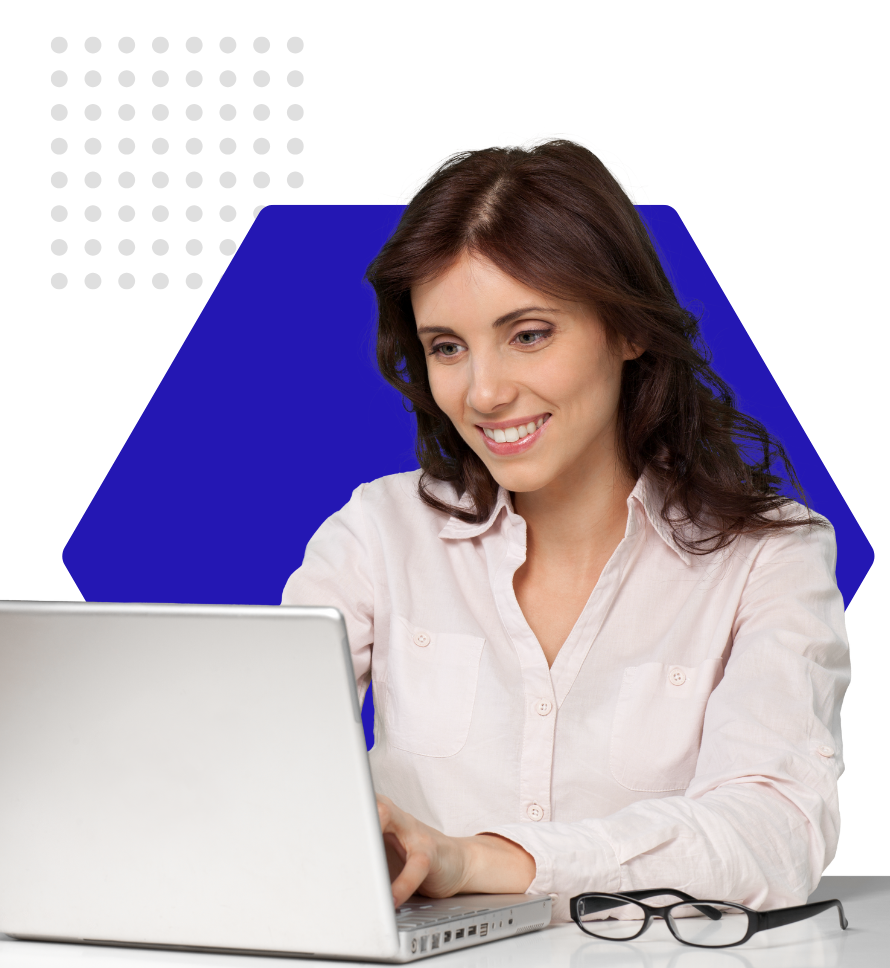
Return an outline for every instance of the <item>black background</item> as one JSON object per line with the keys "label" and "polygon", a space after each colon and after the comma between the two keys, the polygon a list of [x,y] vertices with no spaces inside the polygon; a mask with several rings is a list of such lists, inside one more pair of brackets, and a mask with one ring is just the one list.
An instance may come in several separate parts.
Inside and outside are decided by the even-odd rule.
{"label": "black background", "polygon": [[[857,135],[845,109],[850,93],[821,78],[818,62],[771,68],[774,52],[759,44],[756,79],[741,58],[644,55],[636,48],[593,55],[491,54],[462,38],[446,51],[373,32],[377,44],[327,39],[296,22],[282,29],[157,31],[172,41],[163,63],[174,84],[159,92],[147,80],[162,59],[146,55],[153,33],[52,28],[46,35],[45,78],[59,66],[69,72],[69,87],[58,91],[42,80],[33,115],[41,120],[33,149],[42,161],[26,174],[33,187],[29,216],[39,226],[22,270],[31,279],[31,311],[9,312],[4,330],[5,513],[0,598],[82,598],[62,563],[61,550],[185,338],[227,262],[216,249],[220,237],[244,238],[257,203],[377,203],[378,193],[397,194],[405,177],[463,143],[483,147],[508,130],[527,137],[544,127],[575,133],[620,156],[648,186],[649,198],[677,209],[874,547],[874,530],[865,514],[868,461],[861,404],[881,376],[861,368],[882,355],[868,336],[875,325],[862,303],[868,272],[858,267],[854,225],[862,204],[861,173],[851,168]],[[839,854],[829,873],[882,873],[888,870],[880,776],[871,772],[864,754],[879,736],[875,711],[884,679],[872,658],[874,567],[848,613],[855,676],[844,709],[847,773],[840,786],[844,827]],[[167,226],[116,223],[115,211],[126,200],[145,212],[158,198],[143,186],[157,168],[172,175],[164,200],[172,214]],[[180,220],[184,206],[201,203],[214,234]],[[205,74],[203,88],[182,90],[175,78],[194,66]],[[249,187],[251,171],[268,169],[275,187],[264,193]],[[206,119],[192,126],[180,120],[184,104],[203,103]],[[204,171],[206,187],[194,193],[182,187],[182,175],[193,169]],[[205,52],[195,58],[182,53],[182,43],[194,32],[205,38]],[[151,238],[169,237],[172,253],[161,260],[146,254]],[[90,200],[108,210],[101,223],[85,224],[79,216]],[[232,68],[245,80],[225,92],[214,81],[221,69]],[[225,32],[238,37],[239,53],[224,59],[215,45]],[[102,190],[90,193],[82,185],[83,172],[94,168],[106,176]],[[94,59],[82,53],[83,37],[99,33],[106,49]],[[238,220],[217,229],[216,210],[227,202],[239,207]],[[249,49],[252,36],[265,33],[273,42],[273,52],[261,58]],[[216,142],[229,133],[243,146],[231,158],[216,154]],[[158,134],[170,138],[170,154],[151,158],[146,144]],[[248,77],[262,66],[274,75],[269,89],[253,90]],[[171,278],[170,289],[157,293],[148,282],[160,263]],[[248,146],[259,134],[270,138],[274,150],[260,161]],[[83,104],[101,103],[106,114],[97,126],[83,121]],[[140,180],[128,194],[116,188],[116,174],[130,168]],[[128,260],[117,255],[116,240],[130,235],[141,248]],[[239,106],[239,119],[229,126],[218,120],[218,107],[227,101]],[[137,139],[137,154],[124,160],[114,146],[127,133]],[[305,173],[305,186],[296,191],[283,187],[283,174],[293,168]],[[84,156],[81,145],[92,134],[108,144],[99,157]],[[226,193],[215,181],[225,168],[239,173],[239,187]],[[137,72],[137,85],[125,93],[114,80],[124,66]],[[203,256],[180,255],[182,239],[205,238]],[[69,55],[49,55],[49,38],[61,33],[69,38]],[[150,106],[167,102],[173,119],[163,125],[150,121]],[[192,133],[204,140],[204,155],[189,157],[181,144]],[[306,75],[302,88],[285,88],[281,76],[295,66]],[[117,37],[125,32],[138,40],[135,55],[117,54]],[[106,246],[98,260],[83,255],[83,240],[95,236]],[[283,53],[285,38],[303,35],[307,48],[296,57]],[[59,168],[70,173],[70,189],[54,191],[48,175]],[[137,275],[137,289],[122,293],[115,280],[127,268]],[[94,66],[107,81],[91,92],[79,80]],[[253,122],[250,108],[259,101],[271,105],[272,121]],[[136,122],[116,121],[117,105],[128,102],[138,107]],[[47,113],[54,102],[69,105],[69,121],[54,124]],[[81,280],[93,268],[105,277],[101,290],[89,292]],[[306,143],[302,156],[287,156],[282,144],[295,135]],[[70,151],[59,159],[48,151],[51,138],[67,137]],[[189,271],[200,271],[206,284],[193,293],[181,281]],[[47,214],[56,203],[68,205],[69,221],[56,225]],[[284,108],[295,101],[306,108],[303,121],[288,123]],[[65,291],[51,290],[48,278],[59,270],[69,275]],[[69,255],[52,257],[48,242],[67,237]]]}

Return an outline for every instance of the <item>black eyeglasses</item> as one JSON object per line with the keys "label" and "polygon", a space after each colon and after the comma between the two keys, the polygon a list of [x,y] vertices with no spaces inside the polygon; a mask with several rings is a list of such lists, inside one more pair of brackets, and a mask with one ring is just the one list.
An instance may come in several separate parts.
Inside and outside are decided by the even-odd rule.
{"label": "black eyeglasses", "polygon": [[[616,894],[586,893],[570,898],[570,911],[573,921],[587,934],[604,940],[624,941],[636,939],[648,929],[654,916],[663,918],[674,937],[683,944],[701,947],[729,947],[742,944],[758,932],[804,920],[836,906],[838,910],[841,929],[849,926],[840,901],[836,899],[768,911],[757,911],[733,902],[697,899],[681,891],[672,889],[649,889]],[[678,902],[662,907],[653,907],[641,902],[645,899],[664,895],[680,898]]]}

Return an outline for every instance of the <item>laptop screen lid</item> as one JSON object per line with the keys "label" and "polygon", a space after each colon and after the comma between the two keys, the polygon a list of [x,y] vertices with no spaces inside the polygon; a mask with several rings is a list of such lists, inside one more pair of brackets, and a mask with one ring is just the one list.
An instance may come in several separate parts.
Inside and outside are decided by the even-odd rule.
{"label": "laptop screen lid", "polygon": [[[340,613],[331,608],[6,602],[0,606],[0,928],[12,936],[223,948],[380,959],[396,955],[399,941],[345,629]],[[350,905],[347,919],[337,901],[345,890],[363,903]]]}

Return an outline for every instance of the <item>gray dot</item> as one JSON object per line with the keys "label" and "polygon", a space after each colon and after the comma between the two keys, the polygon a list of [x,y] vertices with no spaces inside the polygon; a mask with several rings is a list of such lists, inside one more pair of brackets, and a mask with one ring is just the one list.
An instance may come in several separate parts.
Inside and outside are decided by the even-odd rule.
{"label": "gray dot", "polygon": [[129,138],[124,138],[119,141],[118,147],[120,152],[124,154],[131,154],[135,149],[135,144],[133,140]]}
{"label": "gray dot", "polygon": [[162,104],[156,104],[152,110],[152,115],[155,120],[162,121],[168,117],[169,111],[166,105]]}
{"label": "gray dot", "polygon": [[263,87],[268,85],[270,81],[270,77],[267,72],[262,70],[255,73],[253,77],[254,84],[257,86]]}
{"label": "gray dot", "polygon": [[160,70],[153,73],[152,78],[152,83],[158,87],[163,87],[168,83],[169,79],[168,75],[164,70]]}
{"label": "gray dot", "polygon": [[66,50],[68,45],[66,39],[62,37],[57,37],[52,40],[51,45],[52,50],[56,53],[62,53]]}
{"label": "gray dot", "polygon": [[186,249],[187,253],[193,256],[200,254],[203,248],[202,243],[196,239],[191,239],[186,244]]}
{"label": "gray dot", "polygon": [[291,104],[287,110],[287,115],[290,120],[297,121],[302,119],[304,112],[302,106],[295,104]]}
{"label": "gray dot", "polygon": [[51,110],[51,115],[53,119],[59,121],[63,120],[67,117],[68,111],[66,106],[61,104],[55,104]]}
{"label": "gray dot", "polygon": [[202,209],[198,206],[194,205],[188,207],[186,211],[186,216],[189,221],[196,222],[202,218]]}
{"label": "gray dot", "polygon": [[153,241],[152,248],[153,253],[160,256],[167,254],[169,246],[166,240],[160,239]]}
{"label": "gray dot", "polygon": [[259,154],[264,154],[268,152],[270,147],[268,140],[264,138],[260,138],[254,141],[253,147],[254,151]]}
{"label": "gray dot", "polygon": [[219,79],[221,84],[226,87],[232,87],[236,82],[236,76],[234,72],[230,70],[226,70],[221,73]]}
{"label": "gray dot", "polygon": [[124,104],[119,107],[118,114],[121,119],[125,121],[131,121],[135,116],[135,108],[129,104]]}
{"label": "gray dot", "polygon": [[233,187],[236,183],[236,177],[234,173],[228,171],[221,174],[219,179],[221,187],[228,188]]}
{"label": "gray dot", "polygon": [[63,206],[59,205],[53,207],[51,211],[51,216],[54,221],[59,222],[64,221],[67,217],[67,209]]}
{"label": "gray dot", "polygon": [[92,290],[98,289],[101,284],[101,279],[99,275],[95,273],[88,273],[84,280],[86,287]]}
{"label": "gray dot", "polygon": [[161,222],[166,220],[169,215],[168,209],[164,205],[159,205],[152,209],[152,216],[155,221]]}
{"label": "gray dot", "polygon": [[118,46],[121,52],[126,53],[131,53],[135,48],[135,41],[129,37],[124,37],[119,40]]}
{"label": "gray dot", "polygon": [[255,187],[262,188],[268,187],[270,180],[270,176],[265,172],[257,172],[254,176],[253,180]]}
{"label": "gray dot", "polygon": [[198,172],[193,171],[188,173],[186,176],[186,183],[189,188],[197,188],[201,186],[203,180],[202,175]]}
{"label": "gray dot", "polygon": [[91,256],[96,256],[101,252],[102,246],[98,239],[88,239],[84,245],[84,249],[87,254]]}
{"label": "gray dot", "polygon": [[64,188],[68,180],[67,175],[63,172],[54,172],[51,177],[51,182],[54,188]]}
{"label": "gray dot", "polygon": [[65,86],[67,82],[67,75],[64,71],[58,70],[52,73],[51,78],[51,82],[54,86],[59,87]]}
{"label": "gray dot", "polygon": [[162,37],[156,37],[152,42],[152,48],[157,53],[163,53],[167,51],[169,44],[166,38]]}
{"label": "gray dot", "polygon": [[264,104],[257,104],[253,111],[254,116],[257,120],[264,121],[270,116],[270,110],[268,106]]}
{"label": "gray dot", "polygon": [[227,154],[232,154],[236,149],[236,144],[234,140],[230,138],[225,138],[221,140],[219,147],[222,153]]}
{"label": "gray dot", "polygon": [[186,116],[189,120],[196,121],[202,117],[203,111],[199,104],[191,104],[186,109]]}
{"label": "gray dot", "polygon": [[51,285],[56,289],[63,289],[67,284],[67,277],[61,273],[56,273],[51,278]]}
{"label": "gray dot", "polygon": [[262,211],[265,206],[261,205],[259,205],[254,209],[253,213],[253,217],[256,218],[261,211]]}
{"label": "gray dot", "polygon": [[87,120],[94,121],[98,120],[101,116],[101,108],[96,104],[88,104],[84,110],[84,114]]}
{"label": "gray dot", "polygon": [[287,146],[288,151],[292,154],[298,154],[302,152],[304,147],[302,140],[298,138],[293,138],[288,141]]}
{"label": "gray dot", "polygon": [[129,239],[124,239],[119,242],[118,249],[121,254],[125,256],[132,255],[135,250],[135,243]]}
{"label": "gray dot", "polygon": [[63,239],[56,239],[51,244],[51,251],[56,255],[64,255],[67,251],[68,245]]}
{"label": "gray dot", "polygon": [[220,217],[223,221],[232,222],[236,216],[236,210],[231,205],[225,205],[220,210]]}
{"label": "gray dot", "polygon": [[197,289],[201,287],[202,283],[202,277],[196,273],[190,273],[186,279],[186,285],[191,289]]}
{"label": "gray dot", "polygon": [[85,74],[84,80],[87,85],[91,87],[97,87],[101,82],[101,76],[99,72],[92,69]]}
{"label": "gray dot", "polygon": [[51,150],[56,154],[62,154],[66,152],[67,148],[67,142],[61,138],[55,138],[51,143]]}
{"label": "gray dot", "polygon": [[101,148],[101,142],[96,138],[88,138],[84,145],[85,151],[90,154],[96,154],[100,152]]}
{"label": "gray dot", "polygon": [[119,286],[124,289],[131,289],[135,283],[135,279],[133,275],[129,273],[123,273],[118,280]]}
{"label": "gray dot", "polygon": [[101,211],[99,207],[95,205],[90,205],[84,210],[84,215],[87,220],[91,222],[97,222],[101,217]]}
{"label": "gray dot", "polygon": [[287,43],[288,50],[292,53],[299,53],[303,48],[303,42],[301,38],[297,37],[291,37]]}
{"label": "gray dot", "polygon": [[302,174],[298,172],[290,172],[287,177],[287,182],[290,188],[298,188],[302,186],[304,180]]}
{"label": "gray dot", "polygon": [[167,152],[169,145],[165,138],[157,138],[152,143],[152,150],[157,154],[163,154]]}
{"label": "gray dot", "polygon": [[303,74],[299,71],[294,70],[288,73],[287,78],[288,84],[293,87],[298,87],[304,82]]}
{"label": "gray dot", "polygon": [[98,172],[90,171],[84,177],[84,182],[88,188],[97,188],[102,182],[101,176]]}
{"label": "gray dot", "polygon": [[195,69],[187,73],[186,78],[186,83],[191,87],[196,87],[200,85],[203,79],[201,73]]}
{"label": "gray dot", "polygon": [[132,221],[135,216],[135,211],[133,207],[128,205],[125,205],[120,208],[118,213],[120,220],[127,222]]}
{"label": "gray dot", "polygon": [[153,286],[158,289],[163,289],[167,287],[169,281],[167,276],[163,273],[159,273],[153,276],[152,281]]}
{"label": "gray dot", "polygon": [[186,42],[186,48],[189,53],[198,53],[203,48],[203,44],[200,38],[192,36]]}
{"label": "gray dot", "polygon": [[88,53],[97,53],[101,48],[101,40],[94,36],[86,39],[84,46]]}
{"label": "gray dot", "polygon": [[165,188],[169,182],[169,178],[167,173],[158,171],[152,177],[152,184],[157,188]]}
{"label": "gray dot", "polygon": [[236,108],[230,104],[225,104],[220,107],[219,115],[224,121],[229,121],[234,119],[236,115]]}
{"label": "gray dot", "polygon": [[220,40],[219,46],[222,52],[227,53],[232,53],[236,48],[236,41],[231,37],[225,37]]}
{"label": "gray dot", "polygon": [[219,247],[220,251],[223,255],[232,255],[236,250],[236,245],[234,241],[230,239],[226,239],[221,242]]}
{"label": "gray dot", "polygon": [[133,173],[126,171],[120,174],[118,178],[119,185],[124,188],[128,189],[133,187],[135,183],[135,177]]}
{"label": "gray dot", "polygon": [[268,39],[264,37],[259,37],[254,40],[253,46],[255,51],[259,53],[264,53],[268,51],[270,47],[270,43]]}
{"label": "gray dot", "polygon": [[125,70],[120,73],[118,78],[120,86],[128,87],[133,85],[135,81],[135,75],[130,70]]}
{"label": "gray dot", "polygon": [[203,146],[201,140],[197,138],[190,138],[186,143],[186,148],[187,152],[193,155],[201,152]]}

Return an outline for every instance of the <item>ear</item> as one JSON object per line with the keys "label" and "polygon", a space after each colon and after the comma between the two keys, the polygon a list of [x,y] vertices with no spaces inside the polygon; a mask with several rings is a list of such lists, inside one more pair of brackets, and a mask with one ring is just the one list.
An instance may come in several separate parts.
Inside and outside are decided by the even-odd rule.
{"label": "ear", "polygon": [[622,358],[625,362],[639,358],[645,351],[645,348],[625,340],[623,343],[623,348]]}

